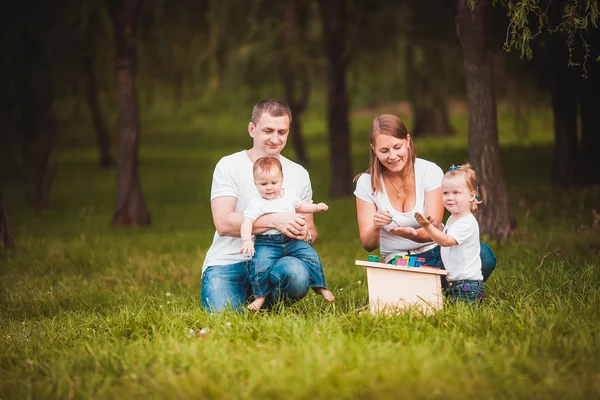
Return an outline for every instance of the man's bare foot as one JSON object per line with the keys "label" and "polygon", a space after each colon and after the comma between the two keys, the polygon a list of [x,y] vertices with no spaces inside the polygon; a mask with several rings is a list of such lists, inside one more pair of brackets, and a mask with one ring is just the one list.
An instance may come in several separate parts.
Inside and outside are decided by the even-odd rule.
{"label": "man's bare foot", "polygon": [[327,288],[317,287],[319,288],[314,288],[315,292],[323,297],[324,297],[324,299],[330,302],[332,302],[336,299],[335,298],[332,292],[326,289]]}
{"label": "man's bare foot", "polygon": [[266,298],[264,297],[258,297],[260,298],[256,298],[252,303],[248,305],[248,309],[253,311],[257,311],[261,308],[264,303]]}

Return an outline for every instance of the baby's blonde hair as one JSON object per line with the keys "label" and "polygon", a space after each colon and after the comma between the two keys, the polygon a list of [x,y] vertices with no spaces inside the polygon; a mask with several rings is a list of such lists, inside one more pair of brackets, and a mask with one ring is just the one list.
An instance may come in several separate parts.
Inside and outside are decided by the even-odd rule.
{"label": "baby's blonde hair", "polygon": [[476,174],[469,163],[466,163],[461,165],[456,166],[453,164],[444,175],[444,179],[449,178],[447,179],[456,177],[460,175],[464,176],[467,187],[470,191],[474,191],[476,194],[475,198],[470,203],[470,212],[475,213],[479,210],[477,205],[482,203],[478,191],[478,186]]}

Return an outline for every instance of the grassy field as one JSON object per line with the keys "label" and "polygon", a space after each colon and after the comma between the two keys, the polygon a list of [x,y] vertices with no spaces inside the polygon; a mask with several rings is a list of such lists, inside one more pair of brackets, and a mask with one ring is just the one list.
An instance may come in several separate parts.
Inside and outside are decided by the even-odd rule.
{"label": "grassy field", "polygon": [[[214,115],[208,111],[195,110],[173,117],[157,114],[144,119],[140,162],[144,191],[154,222],[148,229],[120,230],[110,227],[115,198],[115,172],[97,169],[95,148],[82,139],[66,140],[55,156],[56,172],[51,209],[38,216],[23,206],[24,188],[15,181],[5,188],[10,222],[17,246],[9,252],[0,254],[0,399],[57,398],[298,398],[467,398],[584,399],[600,397],[600,233],[593,223],[592,208],[600,208],[600,188],[577,188],[567,191],[551,186],[547,180],[552,151],[551,116],[543,113],[532,117],[528,136],[515,134],[509,113],[502,113],[500,123],[503,164],[512,210],[520,225],[510,242],[487,241],[497,254],[498,268],[487,283],[487,296],[483,308],[449,307],[428,318],[410,313],[389,317],[375,317],[366,312],[367,295],[365,270],[354,266],[354,260],[368,257],[359,244],[353,198],[328,199],[328,169],[324,119],[312,113],[304,125],[312,163],[310,169],[316,201],[327,201],[331,210],[315,217],[322,238],[317,244],[336,303],[329,305],[313,293],[292,306],[269,313],[209,315],[199,307],[202,262],[214,232],[210,216],[209,199],[211,176],[216,161],[223,155],[251,145],[245,131],[248,115]],[[465,114],[456,113],[453,121],[460,133],[451,139],[416,139],[418,155],[444,166],[467,159]],[[353,120],[353,156],[355,173],[367,166],[367,128],[371,118],[362,113]],[[204,337],[189,333],[209,328]],[[283,153],[294,158],[291,146]]]}

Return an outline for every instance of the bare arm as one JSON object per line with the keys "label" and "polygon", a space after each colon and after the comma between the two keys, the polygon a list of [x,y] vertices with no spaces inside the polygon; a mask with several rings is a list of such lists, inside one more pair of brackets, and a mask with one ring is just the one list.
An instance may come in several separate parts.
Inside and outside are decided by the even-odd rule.
{"label": "bare arm", "polygon": [[242,242],[243,241],[252,241],[252,231],[254,220],[253,220],[249,218],[244,218],[240,229]]}
{"label": "bare arm", "polygon": [[[442,202],[441,188],[439,188],[425,193],[424,210],[424,215],[432,218],[437,221],[442,221],[444,209]],[[433,239],[425,229],[409,229],[401,227],[394,227],[389,229],[389,232],[414,241],[417,242],[428,242]]]}
{"label": "bare arm", "polygon": [[435,242],[441,246],[446,247],[454,246],[458,244],[455,238],[445,233],[437,228],[420,213],[415,213],[415,218],[417,221]]}
{"label": "bare arm", "polygon": [[325,203],[320,203],[316,204],[314,203],[310,203],[306,201],[302,201],[301,205],[297,208],[296,209],[297,212],[302,213],[316,213],[325,211],[329,208],[328,207]]}
{"label": "bare arm", "polygon": [[[211,206],[213,221],[218,234],[222,236],[240,237],[243,219],[243,214],[239,212],[235,212],[235,208],[237,204],[237,198],[229,196],[215,198],[211,202]],[[276,229],[286,235],[293,238],[299,238],[294,232],[306,232],[304,227],[308,224],[306,216],[292,213],[273,213],[259,217],[254,223],[252,227],[252,234],[258,234],[263,233],[271,229]],[[308,234],[304,233],[302,237]]]}
{"label": "bare arm", "polygon": [[382,226],[377,225],[375,223],[377,211],[375,204],[367,202],[356,197],[356,205],[358,226],[361,243],[364,249],[369,252],[378,248],[380,244],[380,231]]}

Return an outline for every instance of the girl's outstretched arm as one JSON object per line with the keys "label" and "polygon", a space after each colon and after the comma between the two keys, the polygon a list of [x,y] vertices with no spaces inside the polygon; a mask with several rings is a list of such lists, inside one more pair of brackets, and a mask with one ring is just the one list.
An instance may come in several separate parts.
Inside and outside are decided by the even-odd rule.
{"label": "girl's outstretched arm", "polygon": [[416,212],[415,215],[415,219],[434,241],[441,246],[448,247],[458,245],[457,241],[451,236],[445,233],[437,228],[428,220],[420,213]]}

